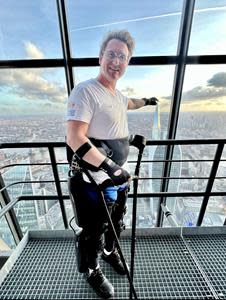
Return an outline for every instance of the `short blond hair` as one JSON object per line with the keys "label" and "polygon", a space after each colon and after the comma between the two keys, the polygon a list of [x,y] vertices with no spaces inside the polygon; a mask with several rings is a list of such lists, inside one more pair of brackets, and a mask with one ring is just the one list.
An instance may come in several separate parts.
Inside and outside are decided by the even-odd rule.
{"label": "short blond hair", "polygon": [[127,30],[115,30],[113,31],[109,31],[105,36],[102,42],[100,49],[99,55],[101,56],[104,52],[106,48],[109,41],[113,39],[116,39],[126,44],[128,48],[130,57],[132,56],[135,46],[135,40]]}

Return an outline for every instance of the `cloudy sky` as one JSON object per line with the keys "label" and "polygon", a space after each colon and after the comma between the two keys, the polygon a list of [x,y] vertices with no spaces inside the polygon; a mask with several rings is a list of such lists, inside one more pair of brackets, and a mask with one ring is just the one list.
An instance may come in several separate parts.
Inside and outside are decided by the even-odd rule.
{"label": "cloudy sky", "polygon": [[[182,6],[182,0],[164,0],[160,1],[150,0],[118,0],[112,1],[104,0],[66,0],[71,44],[71,50],[74,57],[97,57],[101,40],[104,33],[112,29],[127,28],[136,39],[136,47],[134,55],[176,55]],[[24,0],[8,0],[1,3],[0,18],[0,60],[17,59],[61,58],[62,54],[58,22],[55,1],[45,0],[34,1]],[[64,69],[3,69],[0,73],[0,114],[51,112],[64,112],[67,98]],[[182,109],[186,111],[210,110],[211,111],[226,110],[226,66],[215,65],[197,66],[187,66],[185,77],[183,93]],[[189,51],[189,55],[214,54],[226,54],[226,0],[196,0],[196,4]],[[136,97],[158,96],[161,100],[162,110],[168,110],[171,98],[175,66],[145,66],[135,67],[129,66],[125,76],[119,81],[118,88],[129,96]],[[99,68],[75,68],[75,78],[77,82],[96,76]]]}

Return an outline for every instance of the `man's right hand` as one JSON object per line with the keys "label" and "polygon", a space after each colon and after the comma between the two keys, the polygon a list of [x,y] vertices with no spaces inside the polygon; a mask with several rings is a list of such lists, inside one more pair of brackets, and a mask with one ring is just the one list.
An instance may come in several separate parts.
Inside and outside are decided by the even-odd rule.
{"label": "man's right hand", "polygon": [[111,179],[114,185],[116,186],[121,185],[125,183],[129,182],[131,177],[129,173],[125,170],[112,161],[111,159],[107,158],[100,164],[99,168],[106,172]]}

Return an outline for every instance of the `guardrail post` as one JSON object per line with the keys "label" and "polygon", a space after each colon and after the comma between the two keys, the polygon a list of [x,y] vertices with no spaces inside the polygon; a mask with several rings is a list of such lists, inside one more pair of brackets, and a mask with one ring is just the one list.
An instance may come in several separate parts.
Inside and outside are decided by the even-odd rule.
{"label": "guardrail post", "polygon": [[63,199],[62,193],[59,176],[57,166],[55,154],[53,147],[48,147],[49,152],[50,156],[51,163],[54,177],[56,189],[58,196],[60,206],[62,214],[63,220],[64,225],[67,230],[68,228],[68,224],[66,212]]}

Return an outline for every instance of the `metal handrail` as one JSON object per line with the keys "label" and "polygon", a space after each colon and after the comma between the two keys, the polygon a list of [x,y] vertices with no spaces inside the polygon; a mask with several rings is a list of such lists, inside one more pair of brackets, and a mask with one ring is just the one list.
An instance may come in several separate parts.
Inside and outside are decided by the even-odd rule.
{"label": "metal handrail", "polygon": [[[13,166],[24,165],[51,165],[55,170],[55,180],[22,181],[14,182],[2,188],[0,191],[1,192],[14,185],[28,183],[55,183],[58,187],[56,195],[51,196],[40,196],[30,195],[29,197],[25,196],[21,196],[8,203],[10,208],[6,209],[6,206],[3,208],[5,212],[3,215],[0,209],[1,216],[6,214],[18,201],[25,200],[33,200],[37,199],[41,200],[46,199],[57,199],[61,201],[61,210],[63,212],[65,228],[67,228],[66,214],[62,205],[64,199],[69,199],[69,195],[63,195],[61,191],[60,184],[63,182],[67,182],[67,180],[60,180],[58,174],[57,165],[66,165],[68,162],[56,162],[54,155],[54,149],[65,147],[67,143],[61,142],[27,142],[25,143],[4,143],[0,144],[0,149],[25,148],[47,148],[52,155],[50,155],[50,162],[43,163],[13,164],[6,165],[1,167],[0,170]],[[199,225],[201,225],[202,218],[203,218],[208,200],[210,196],[225,196],[226,192],[223,191],[217,192],[212,191],[211,185],[209,189],[210,190],[194,192],[172,192],[164,191],[148,193],[138,193],[137,198],[145,198],[152,197],[161,198],[165,197],[169,198],[174,197],[205,197],[205,205],[202,209],[201,215],[199,217]],[[223,147],[226,143],[226,139],[203,139],[199,140],[193,139],[188,140],[163,140],[147,141],[146,146],[152,146],[156,145],[160,146],[175,145],[213,145],[217,147],[219,144],[223,151]],[[146,180],[156,180],[193,179],[195,180],[200,179],[209,180],[211,176],[198,176],[200,177],[186,176],[175,177],[167,176],[162,176],[160,177],[139,177],[139,179]],[[170,162],[184,162],[195,161],[206,162],[206,161],[214,163],[215,159],[197,159],[185,160],[171,159]],[[158,162],[165,163],[167,160],[142,160],[142,163],[149,162],[157,163]],[[212,184],[214,179],[225,179],[225,176],[216,176],[216,168],[214,178],[212,178]],[[132,164],[136,162],[135,160],[129,160],[128,162]],[[226,159],[221,158],[218,162],[226,161]],[[133,199],[133,195],[132,193],[127,196]]]}
{"label": "metal handrail", "polygon": [[[0,188],[0,193],[12,186],[19,184],[34,183],[52,183],[56,182],[53,180],[42,180],[36,181],[30,180],[32,181],[20,181],[14,182],[5,186],[1,189]],[[67,180],[59,180],[59,182],[67,182]]]}
{"label": "metal handrail", "polygon": [[[3,166],[0,167],[0,171],[6,168],[17,166],[35,166],[39,165],[40,166],[47,165],[51,165],[51,162],[47,163],[47,162],[45,163],[28,163],[10,164]],[[58,162],[57,165],[65,165],[69,163],[63,162]]]}
{"label": "metal handrail", "polygon": [[[17,202],[22,201],[39,200],[54,200],[58,198],[58,195],[44,195],[46,196],[40,195],[32,195],[30,196],[20,196],[11,201],[0,210],[0,218],[2,217],[14,207],[17,203]],[[69,199],[69,195],[63,195],[63,199],[65,200]]]}
{"label": "metal handrail", "polygon": [[[202,144],[205,145],[210,144],[214,145],[221,143],[226,144],[226,139],[217,139],[211,138],[213,139],[174,139],[154,140],[147,140],[146,146],[151,146],[158,145],[162,146],[173,145],[198,145]],[[50,147],[55,148],[65,148],[66,144],[65,142],[24,142],[20,143],[16,142],[12,142],[10,143],[0,143],[0,149],[21,148],[46,148]]]}

